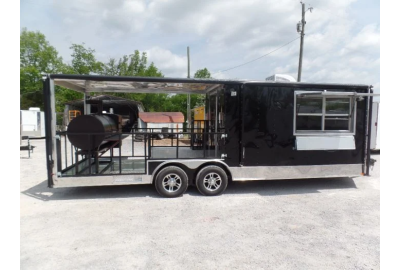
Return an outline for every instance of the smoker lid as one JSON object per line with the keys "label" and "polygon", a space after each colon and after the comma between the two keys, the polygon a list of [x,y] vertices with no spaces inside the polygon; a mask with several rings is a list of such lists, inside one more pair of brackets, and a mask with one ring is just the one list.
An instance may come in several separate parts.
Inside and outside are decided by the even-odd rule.
{"label": "smoker lid", "polygon": [[81,149],[87,150],[88,149],[94,149],[102,143],[106,136],[105,132],[112,132],[115,128],[115,124],[113,120],[105,115],[82,115],[73,119],[69,124],[67,130],[67,134],[68,138],[73,145]]}

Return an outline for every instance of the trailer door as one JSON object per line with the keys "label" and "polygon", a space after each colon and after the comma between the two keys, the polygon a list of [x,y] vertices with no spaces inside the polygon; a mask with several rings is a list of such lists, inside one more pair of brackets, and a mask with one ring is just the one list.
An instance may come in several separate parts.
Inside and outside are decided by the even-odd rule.
{"label": "trailer door", "polygon": [[244,166],[272,166],[293,165],[297,153],[293,150],[294,143],[293,130],[293,89],[286,87],[272,87],[264,85],[247,84],[242,91],[242,124],[240,164]]}
{"label": "trailer door", "polygon": [[261,87],[245,85],[242,91],[242,124],[241,157],[241,165],[248,166],[254,166],[261,165],[260,161],[264,160],[265,151],[264,147],[261,146],[262,142],[260,140],[263,134],[259,134],[260,128],[260,115],[264,113],[259,101],[261,100],[263,95],[269,94],[267,88],[261,89],[259,88]]}
{"label": "trailer door", "polygon": [[240,148],[241,126],[241,110],[240,106],[241,102],[240,92],[240,85],[227,85],[225,88],[223,97],[224,101],[225,113],[224,118],[225,122],[224,124],[226,136],[224,140],[223,147],[223,154],[227,154],[224,160],[229,166],[235,167],[239,166],[241,152]]}

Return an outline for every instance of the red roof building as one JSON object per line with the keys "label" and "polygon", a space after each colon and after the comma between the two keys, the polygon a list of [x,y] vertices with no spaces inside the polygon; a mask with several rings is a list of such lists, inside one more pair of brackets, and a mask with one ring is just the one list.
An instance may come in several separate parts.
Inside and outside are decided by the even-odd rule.
{"label": "red roof building", "polygon": [[184,123],[184,117],[183,113],[179,112],[139,112],[139,117],[143,122],[148,123]]}

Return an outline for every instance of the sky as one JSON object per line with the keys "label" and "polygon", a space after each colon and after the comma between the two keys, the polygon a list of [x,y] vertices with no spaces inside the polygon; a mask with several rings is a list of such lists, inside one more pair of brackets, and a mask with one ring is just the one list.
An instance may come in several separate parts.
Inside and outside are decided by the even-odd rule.
{"label": "sky", "polygon": [[[53,0],[20,0],[20,28],[26,27],[30,31],[39,31],[44,34],[51,45],[55,47],[66,62],[71,61],[71,44],[83,44],[95,50],[97,59],[105,62],[112,58],[118,58],[132,53],[136,50],[147,52],[149,61],[154,63],[166,77],[187,78],[187,47],[190,46],[190,62],[191,78],[198,69],[207,68],[211,73],[212,77],[220,79],[239,79],[262,80],[274,74],[287,74],[297,78],[300,42],[299,35],[296,30],[296,25],[301,19],[301,3],[296,0],[236,0],[208,0],[198,1],[176,0],[73,0],[66,1]],[[302,72],[302,82],[350,83],[373,85],[376,92],[380,92],[380,1],[366,0],[310,0],[305,2],[307,11],[306,20]]]}

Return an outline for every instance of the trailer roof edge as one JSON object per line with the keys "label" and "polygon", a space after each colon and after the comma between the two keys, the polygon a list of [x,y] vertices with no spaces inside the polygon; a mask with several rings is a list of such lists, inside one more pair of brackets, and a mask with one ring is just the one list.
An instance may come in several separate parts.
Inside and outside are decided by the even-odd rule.
{"label": "trailer roof edge", "polygon": [[48,74],[50,79],[71,80],[105,81],[116,82],[129,82],[127,81],[136,82],[149,82],[172,83],[183,83],[216,84],[248,84],[252,85],[256,84],[271,85],[288,86],[295,87],[298,85],[299,87],[312,86],[319,86],[336,87],[334,86],[348,87],[363,88],[370,87],[370,85],[362,84],[357,84],[323,83],[301,82],[288,82],[266,81],[249,80],[239,79],[230,80],[226,79],[211,79],[189,78],[156,77],[145,77],[123,76],[90,75],[68,74]]}

